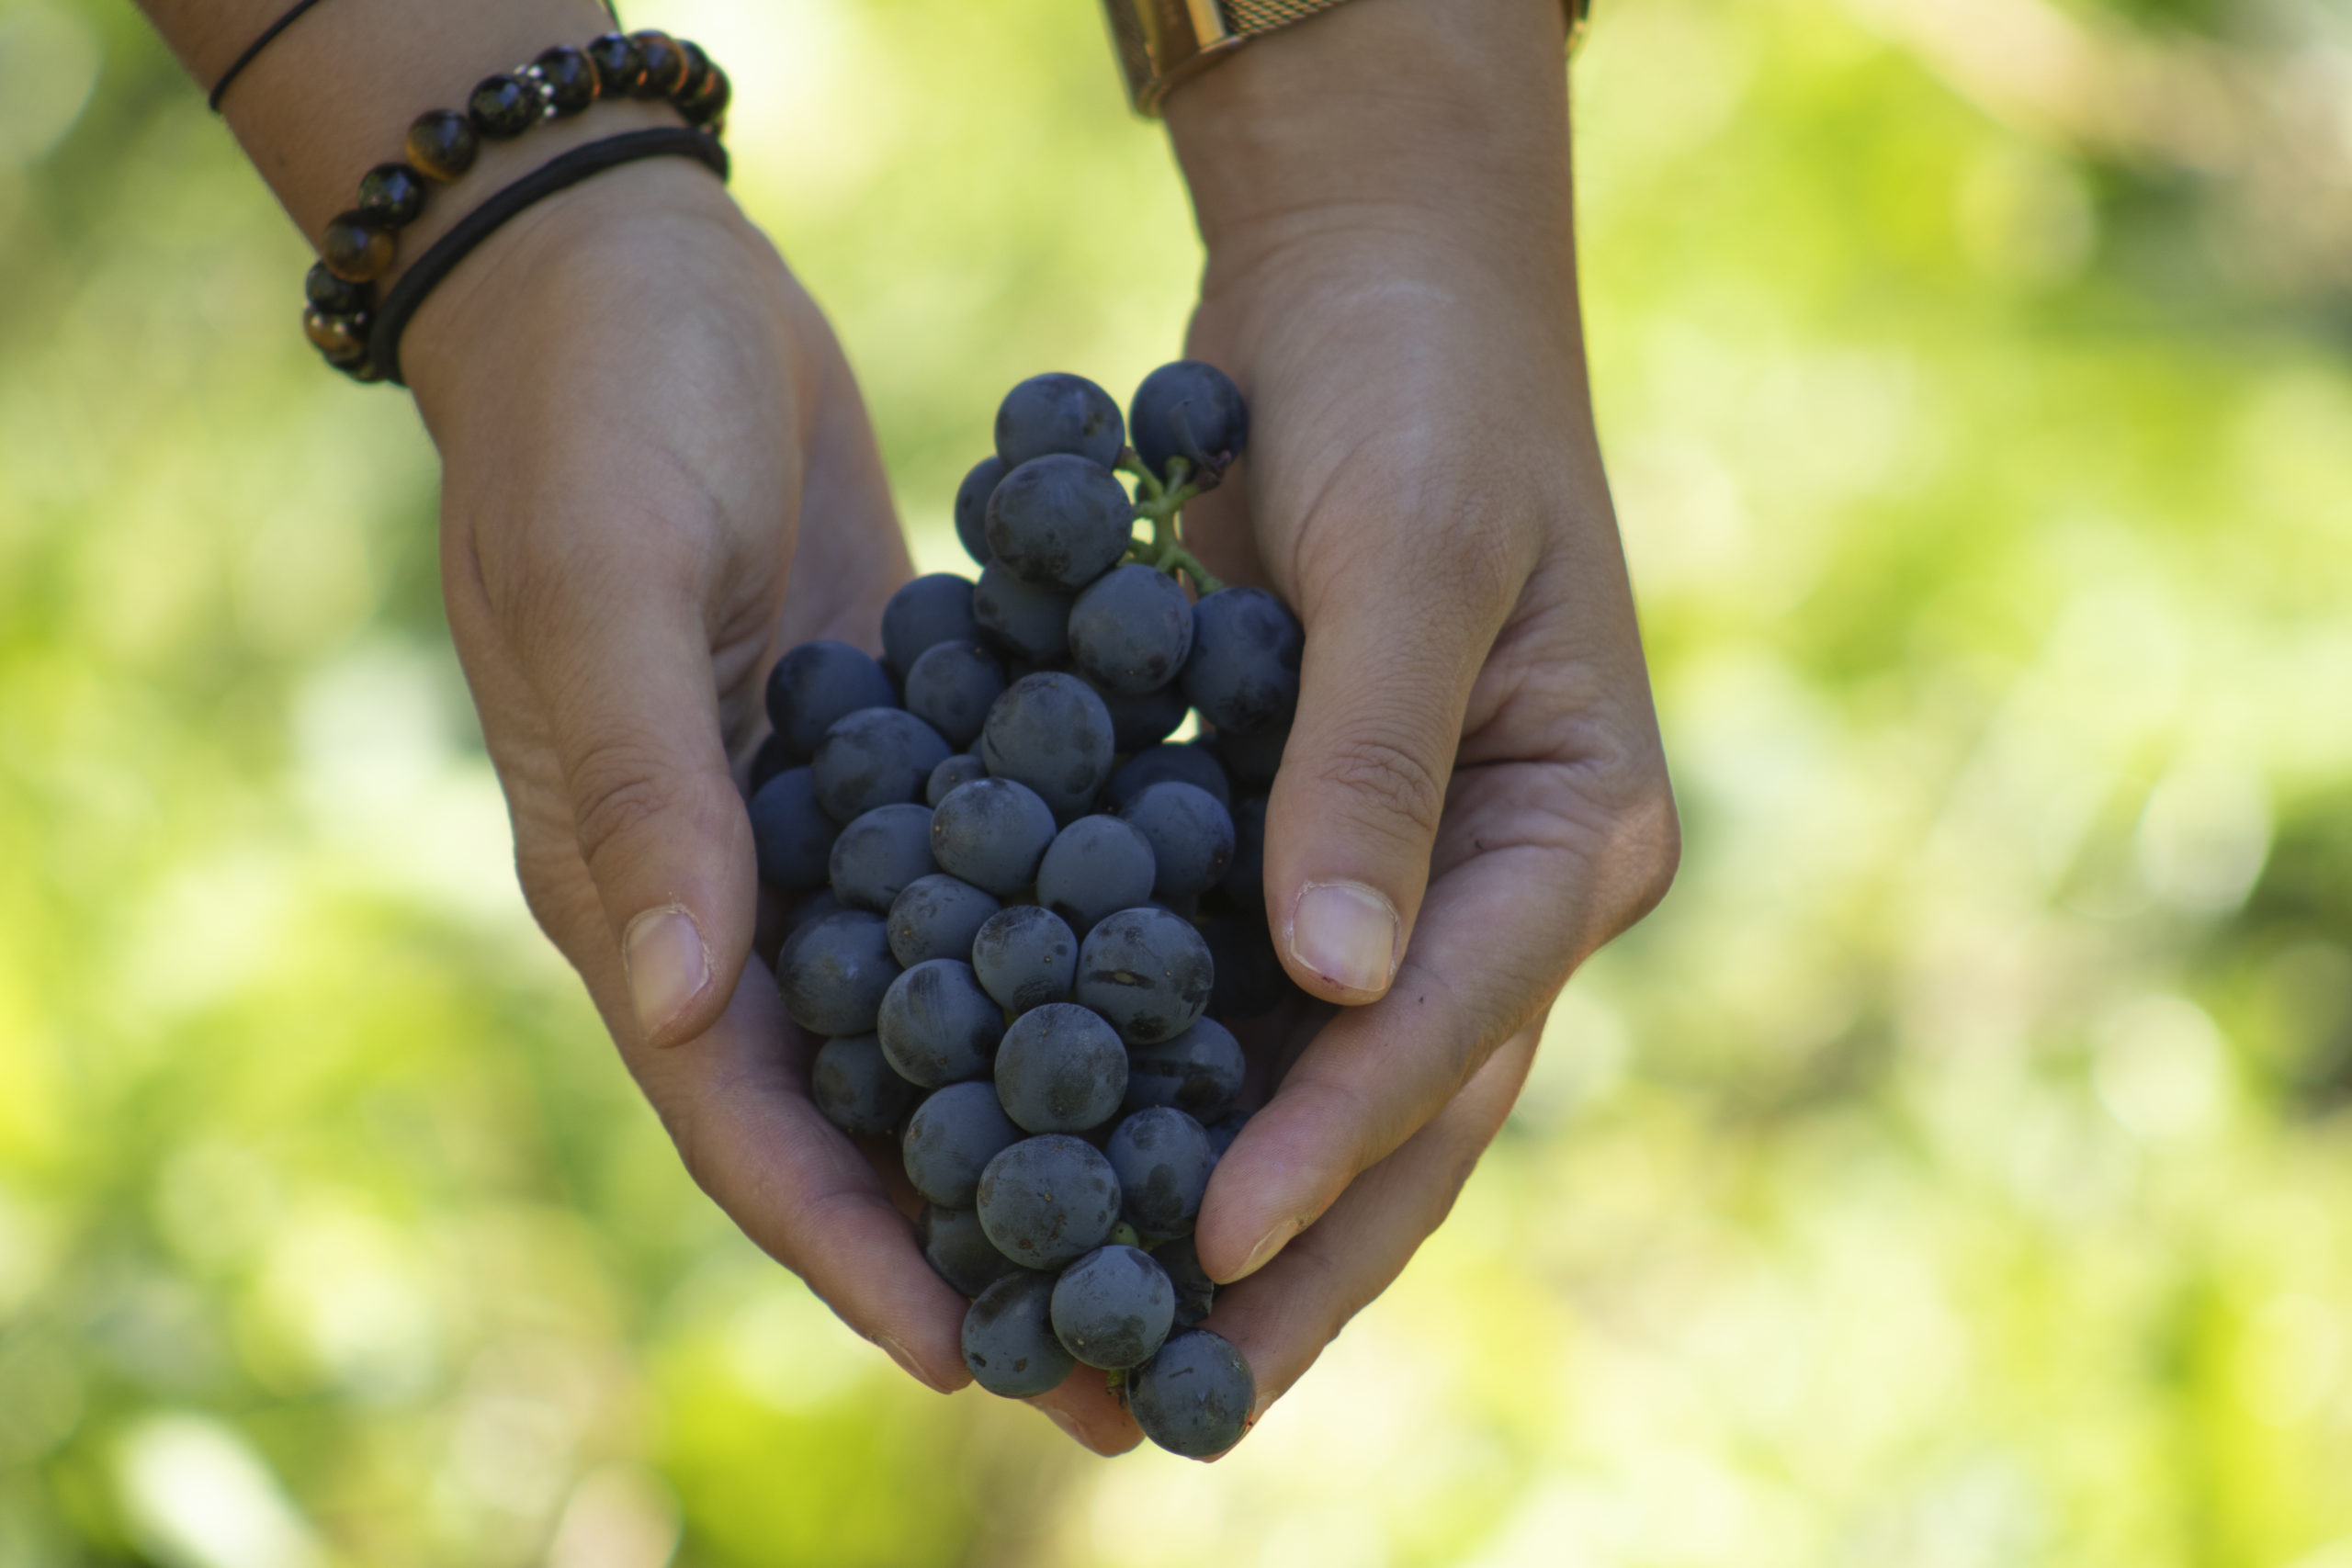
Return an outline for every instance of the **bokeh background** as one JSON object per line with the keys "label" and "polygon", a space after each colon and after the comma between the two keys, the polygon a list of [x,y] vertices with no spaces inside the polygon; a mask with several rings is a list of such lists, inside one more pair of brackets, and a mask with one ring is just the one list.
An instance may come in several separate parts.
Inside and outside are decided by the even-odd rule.
{"label": "bokeh background", "polygon": [[[2352,1566],[2352,8],[2336,0],[1611,0],[1576,74],[1579,195],[1595,389],[1689,838],[1668,902],[1570,986],[1521,1106],[1444,1231],[1232,1459],[1084,1458],[1026,1409],[921,1392],[736,1235],[691,1188],[511,885],[505,825],[435,601],[433,459],[401,399],[322,374],[288,303],[308,253],[123,0],[0,0],[0,1565],[224,1568],[1311,1564],[1344,1568]],[[737,188],[831,309],[865,384],[921,559],[951,565],[947,502],[1012,378],[1070,367],[1123,390],[1177,346],[1199,254],[1162,138],[1126,117],[1091,0],[651,0],[633,19],[702,39],[736,73]]]}

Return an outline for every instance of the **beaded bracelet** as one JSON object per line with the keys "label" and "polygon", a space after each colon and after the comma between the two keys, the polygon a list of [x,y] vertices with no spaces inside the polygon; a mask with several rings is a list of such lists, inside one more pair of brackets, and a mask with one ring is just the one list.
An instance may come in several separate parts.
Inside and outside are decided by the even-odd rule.
{"label": "beaded bracelet", "polygon": [[[397,328],[380,352],[371,352],[376,300],[375,283],[396,259],[397,233],[423,215],[430,182],[452,183],[472,167],[483,140],[510,141],[547,119],[581,114],[604,96],[669,101],[695,130],[676,134],[717,141],[732,93],[727,74],[695,45],[650,29],[631,34],[605,33],[581,48],[555,45],[523,66],[485,78],[473,88],[464,112],[438,108],[416,118],[406,134],[403,161],[379,164],[360,179],[356,207],[329,221],[305,283],[304,331],[328,363],[363,383],[397,378]],[[637,142],[633,157],[690,152],[693,144],[674,138],[661,143]],[[421,290],[407,299],[401,323],[423,299]],[[712,165],[724,175],[724,153]],[[487,236],[485,228],[465,248]]]}

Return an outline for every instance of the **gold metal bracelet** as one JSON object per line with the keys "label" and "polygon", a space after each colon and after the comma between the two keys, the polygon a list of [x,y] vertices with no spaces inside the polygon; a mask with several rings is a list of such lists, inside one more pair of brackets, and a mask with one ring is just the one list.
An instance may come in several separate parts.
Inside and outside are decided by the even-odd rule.
{"label": "gold metal bracelet", "polygon": [[[1156,117],[1172,87],[1204,71],[1252,39],[1339,6],[1344,0],[1103,0],[1114,46],[1134,108],[1140,114]],[[1588,30],[1592,0],[1562,0],[1567,21],[1566,46],[1572,54]]]}

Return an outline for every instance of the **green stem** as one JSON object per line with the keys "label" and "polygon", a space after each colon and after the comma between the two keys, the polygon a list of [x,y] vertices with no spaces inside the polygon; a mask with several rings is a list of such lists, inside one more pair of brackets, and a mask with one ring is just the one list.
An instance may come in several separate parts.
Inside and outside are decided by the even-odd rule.
{"label": "green stem", "polygon": [[1172,458],[1166,485],[1134,456],[1131,448],[1122,454],[1119,468],[1137,479],[1137,497],[1133,507],[1136,519],[1152,524],[1149,542],[1130,544],[1129,558],[1173,576],[1181,573],[1191,578],[1197,592],[1204,596],[1220,591],[1224,587],[1182,543],[1178,523],[1182,508],[1204,491],[1189,479],[1189,466],[1183,458]]}

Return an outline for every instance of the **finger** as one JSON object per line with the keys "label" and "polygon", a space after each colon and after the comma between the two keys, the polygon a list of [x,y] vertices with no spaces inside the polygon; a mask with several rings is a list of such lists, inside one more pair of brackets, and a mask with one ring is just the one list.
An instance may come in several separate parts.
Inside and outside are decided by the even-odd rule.
{"label": "finger", "polygon": [[1142,1432],[1118,1397],[1111,1392],[1104,1371],[1081,1364],[1055,1390],[1028,1401],[1067,1435],[1092,1451],[1107,1457],[1127,1452],[1143,1441]]}
{"label": "finger", "polygon": [[[1430,858],[1474,682],[1509,607],[1503,573],[1474,570],[1475,541],[1429,558],[1405,559],[1373,543],[1385,530],[1371,525],[1342,572],[1303,597],[1306,635],[1296,716],[1270,800],[1266,836],[1266,893],[1281,956],[1293,979],[1315,996],[1344,1004],[1369,1003],[1389,991],[1429,880]],[[1391,529],[1401,544],[1418,542],[1414,531]]]}
{"label": "finger", "polygon": [[1396,1152],[1364,1173],[1314,1226],[1261,1273],[1219,1292],[1205,1326],[1232,1342],[1251,1366],[1256,1390],[1253,1423],[1303,1375],[1351,1318],[1389,1285],[1443,1219],[1519,1094],[1536,1047],[1538,1030],[1529,1028],[1493,1055],[1455,1100]]}

